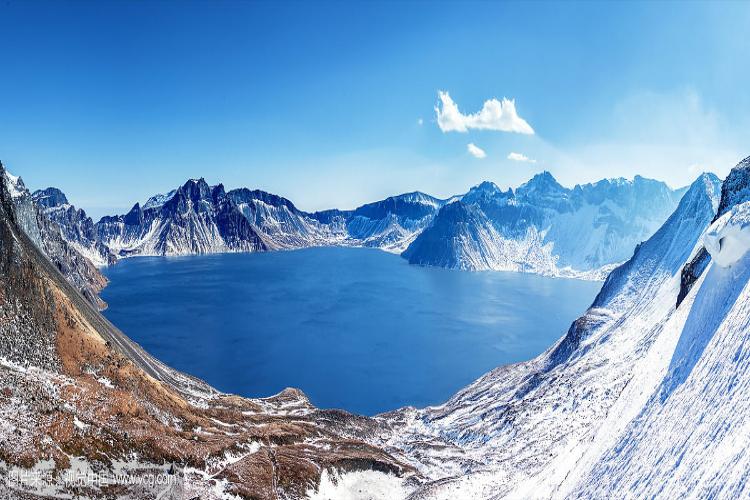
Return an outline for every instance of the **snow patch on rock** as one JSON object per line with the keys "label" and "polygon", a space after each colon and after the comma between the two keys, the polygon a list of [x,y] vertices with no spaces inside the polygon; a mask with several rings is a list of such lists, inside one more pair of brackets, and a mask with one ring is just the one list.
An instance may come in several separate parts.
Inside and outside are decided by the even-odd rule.
{"label": "snow patch on rock", "polygon": [[7,179],[7,185],[12,198],[15,199],[22,197],[24,193],[25,189],[23,182],[20,177],[12,175],[5,169],[5,175]]}
{"label": "snow patch on rock", "polygon": [[736,206],[713,223],[705,237],[704,244],[716,265],[724,268],[729,267],[738,262],[750,249],[750,202],[746,202]]}
{"label": "snow patch on rock", "polygon": [[321,476],[321,480],[317,491],[312,490],[307,493],[309,500],[389,500],[406,498],[411,490],[406,486],[404,480],[393,475],[371,470],[339,474],[335,472],[331,473],[324,471]]}

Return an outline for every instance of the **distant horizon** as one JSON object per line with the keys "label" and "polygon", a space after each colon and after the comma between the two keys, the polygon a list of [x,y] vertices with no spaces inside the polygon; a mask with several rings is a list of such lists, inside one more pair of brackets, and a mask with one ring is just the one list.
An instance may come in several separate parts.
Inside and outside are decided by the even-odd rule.
{"label": "distant horizon", "polygon": [[114,210],[105,210],[109,207],[91,208],[79,204],[71,198],[65,188],[51,185],[39,186],[31,186],[27,183],[22,174],[16,172],[4,162],[0,161],[8,173],[16,177],[20,177],[27,189],[32,193],[36,191],[51,188],[56,188],[63,192],[70,203],[78,209],[83,209],[95,222],[105,216],[125,215],[137,204],[144,205],[150,198],[160,195],[165,195],[191,181],[203,180],[211,187],[221,184],[226,191],[238,189],[246,189],[262,191],[279,196],[292,202],[297,209],[307,213],[312,213],[336,209],[344,211],[354,210],[362,206],[391,198],[416,193],[424,194],[443,201],[462,195],[485,182],[490,182],[503,191],[511,189],[515,192],[517,188],[541,174],[548,173],[563,187],[571,190],[578,186],[591,185],[604,181],[624,180],[631,183],[638,177],[663,183],[673,191],[685,189],[702,175],[706,173],[716,175],[722,182],[724,178],[713,172],[707,171],[696,173],[695,178],[687,184],[675,186],[664,180],[636,173],[631,177],[603,177],[598,179],[579,182],[572,185],[564,184],[550,170],[542,169],[534,173],[526,180],[516,185],[500,184],[494,181],[487,179],[474,183],[462,190],[454,191],[450,194],[441,194],[437,195],[419,188],[401,192],[388,194],[378,198],[369,200],[350,207],[335,206],[319,209],[308,209],[301,206],[292,198],[282,193],[270,191],[259,187],[249,185],[229,186],[221,180],[214,182],[210,181],[204,176],[197,176],[187,177],[181,182],[166,189],[155,191],[145,198],[136,200],[126,206],[110,207]]}
{"label": "distant horizon", "polygon": [[682,187],[704,170],[723,177],[747,152],[750,66],[736,62],[750,60],[750,5],[743,3],[549,3],[463,3],[459,4],[322,2],[317,4],[241,2],[73,2],[5,2],[0,5],[0,26],[6,48],[0,55],[4,76],[0,83],[0,157],[31,186],[59,185],[76,204],[95,214],[110,213],[189,177],[206,175],[230,185],[249,185],[286,196],[307,211],[354,206],[416,188],[442,197],[486,179],[504,187],[518,185],[538,170],[547,169],[565,186],[601,178],[644,176]]}

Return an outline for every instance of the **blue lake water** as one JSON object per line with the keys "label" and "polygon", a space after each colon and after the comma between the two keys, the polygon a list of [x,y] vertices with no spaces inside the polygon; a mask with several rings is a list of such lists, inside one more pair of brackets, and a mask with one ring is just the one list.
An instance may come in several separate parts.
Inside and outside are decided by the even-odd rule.
{"label": "blue lake water", "polygon": [[498,272],[464,272],[412,266],[400,257],[377,250],[350,248],[316,248],[296,251],[161,258],[140,257],[124,260],[105,271],[111,282],[101,296],[110,305],[105,315],[134,340],[169,365],[204,379],[221,390],[251,397],[271,396],[286,387],[300,387],[319,407],[333,407],[370,415],[407,405],[422,406],[442,403],[460,389],[496,366],[530,359],[548,348],[591,303],[601,283]]}

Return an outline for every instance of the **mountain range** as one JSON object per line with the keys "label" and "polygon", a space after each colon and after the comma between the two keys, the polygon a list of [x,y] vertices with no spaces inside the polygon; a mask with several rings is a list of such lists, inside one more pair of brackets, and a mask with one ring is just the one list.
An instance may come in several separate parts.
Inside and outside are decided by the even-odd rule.
{"label": "mountain range", "polygon": [[[750,495],[747,419],[750,414],[750,342],[750,157],[739,163],[723,183],[711,174],[702,174],[689,187],[665,222],[609,274],[592,305],[547,352],[529,361],[494,369],[438,407],[398,409],[372,419],[313,408],[299,391],[289,390],[265,401],[220,394],[202,382],[172,370],[147,354],[110,324],[60,272],[61,245],[43,245],[25,233],[40,226],[28,223],[28,206],[10,177],[0,176],[0,343],[0,449],[5,473],[33,468],[54,471],[43,491],[103,498],[112,491],[71,489],[60,478],[60,472],[74,468],[89,471],[173,471],[181,480],[171,494],[220,498],[233,494],[251,498],[451,499],[462,498],[743,498]],[[119,493],[142,498],[161,493],[140,484]],[[37,494],[40,490],[19,491],[6,481],[0,487],[10,495]],[[565,215],[559,197],[544,197],[548,208]],[[315,220],[327,225],[341,213],[328,213]],[[477,211],[463,201],[456,217]]]}
{"label": "mountain range", "polygon": [[614,179],[567,188],[560,185],[549,172],[540,173],[515,190],[502,191],[492,182],[484,182],[461,195],[442,200],[420,192],[397,195],[350,210],[301,211],[288,199],[262,191],[243,188],[226,191],[222,184],[211,186],[203,179],[192,179],[167,193],[155,195],[142,204],[136,203],[127,214],[103,217],[95,224],[83,211],[71,206],[60,189],[46,188],[31,195],[48,217],[60,226],[65,239],[98,266],[110,264],[120,258],[142,255],[184,255],[223,252],[258,252],[322,246],[372,247],[403,255],[410,263],[466,270],[498,270],[531,272],[545,275],[603,279],[611,269],[628,258],[637,244],[651,236],[677,205],[686,188],[674,190],[661,182],[637,176],[632,180]]}
{"label": "mountain range", "polygon": [[661,182],[637,176],[631,182],[624,179],[603,180],[592,184],[576,185],[572,190],[561,186],[549,172],[542,172],[515,190],[502,191],[491,182],[484,182],[441,209],[430,226],[417,237],[404,253],[410,263],[473,270],[528,271],[548,275],[597,276],[603,278],[612,267],[630,257],[636,245],[651,236],[673,211],[686,189],[673,190]]}

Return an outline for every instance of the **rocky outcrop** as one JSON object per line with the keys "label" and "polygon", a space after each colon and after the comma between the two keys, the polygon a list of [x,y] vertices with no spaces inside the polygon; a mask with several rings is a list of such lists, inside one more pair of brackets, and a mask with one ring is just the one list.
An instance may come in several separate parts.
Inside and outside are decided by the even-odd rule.
{"label": "rocky outcrop", "polygon": [[12,203],[17,223],[39,250],[43,252],[72,285],[90,301],[101,308],[105,306],[104,302],[99,298],[98,293],[108,283],[106,279],[91,261],[82,254],[75,245],[68,240],[58,224],[48,217],[43,205],[38,205],[24,185],[22,180],[7,173],[0,162],[1,177],[9,194],[9,201]]}
{"label": "rocky outcrop", "polygon": [[97,239],[93,220],[82,209],[78,209],[69,203],[64,193],[56,188],[48,188],[36,191],[31,195],[33,201],[42,208],[46,216],[60,227],[64,239],[80,253],[86,257],[97,266],[106,266],[116,263],[116,258],[109,248]]}
{"label": "rocky outcrop", "polygon": [[[738,204],[750,200],[750,157],[746,157],[735,166],[722,184],[721,196],[713,223],[724,215],[729,209]],[[711,261],[711,256],[705,248],[701,248],[693,260],[685,265],[681,272],[681,285],[676,304],[678,308],[685,297]]]}

